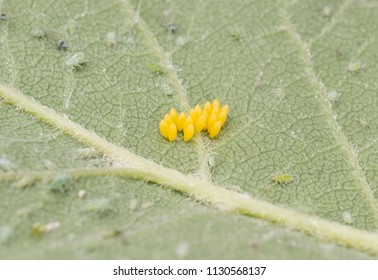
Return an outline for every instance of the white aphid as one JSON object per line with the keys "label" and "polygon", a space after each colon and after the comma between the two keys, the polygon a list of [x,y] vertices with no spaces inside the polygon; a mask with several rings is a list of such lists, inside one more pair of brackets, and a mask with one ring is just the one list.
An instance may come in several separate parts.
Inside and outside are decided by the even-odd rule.
{"label": "white aphid", "polygon": [[85,58],[85,54],[82,52],[75,52],[68,58],[66,60],[65,64],[70,67],[79,67],[84,64],[86,63]]}

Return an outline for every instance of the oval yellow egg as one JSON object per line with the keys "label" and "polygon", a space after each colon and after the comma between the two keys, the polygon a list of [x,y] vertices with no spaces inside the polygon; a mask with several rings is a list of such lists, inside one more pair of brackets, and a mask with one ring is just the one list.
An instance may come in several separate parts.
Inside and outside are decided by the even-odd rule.
{"label": "oval yellow egg", "polygon": [[189,125],[185,127],[183,133],[184,131],[184,141],[187,142],[193,137],[194,133],[194,126],[191,122],[190,124],[187,124]]}
{"label": "oval yellow egg", "polygon": [[221,123],[222,122],[218,121],[209,129],[209,134],[210,138],[214,138],[215,137],[219,134],[221,127]]}
{"label": "oval yellow egg", "polygon": [[175,124],[173,123],[171,123],[168,130],[168,140],[172,142],[174,141],[177,135],[177,129]]}
{"label": "oval yellow egg", "polygon": [[159,126],[161,135],[165,138],[168,138],[168,128],[169,128],[167,124],[163,119],[162,121],[161,119],[160,124]]}

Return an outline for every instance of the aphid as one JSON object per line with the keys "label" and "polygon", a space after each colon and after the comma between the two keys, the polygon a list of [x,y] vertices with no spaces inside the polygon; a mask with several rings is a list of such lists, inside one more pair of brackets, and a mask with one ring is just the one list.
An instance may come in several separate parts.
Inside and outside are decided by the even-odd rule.
{"label": "aphid", "polygon": [[76,52],[70,56],[66,61],[65,64],[70,67],[79,68],[84,64],[86,63],[85,58],[85,56],[83,52]]}
{"label": "aphid", "polygon": [[108,238],[112,238],[120,236],[122,233],[122,231],[118,230],[109,230],[111,231],[107,231],[102,234],[102,237],[107,239]]}
{"label": "aphid", "polygon": [[58,221],[54,221],[56,222],[50,222],[44,225],[44,231],[47,232],[51,232],[56,230],[60,228],[60,222]]}
{"label": "aphid", "polygon": [[167,24],[167,31],[170,33],[175,33],[177,29],[177,25],[174,23],[171,23]]}
{"label": "aphid", "polygon": [[357,120],[363,128],[369,128],[369,120],[365,118],[362,118]]}
{"label": "aphid", "polygon": [[68,175],[63,175],[53,178],[49,183],[49,187],[50,191],[55,192],[65,193],[68,191],[71,186],[71,177]]}
{"label": "aphid", "polygon": [[38,29],[35,29],[31,31],[31,35],[36,38],[46,38],[47,36],[47,34],[45,30],[40,28],[36,28]]}
{"label": "aphid", "polygon": [[23,189],[32,186],[35,182],[35,177],[29,176],[25,176],[11,185],[17,188]]}
{"label": "aphid", "polygon": [[365,64],[360,63],[362,62],[352,62],[350,63],[349,63],[348,67],[348,71],[353,73],[357,73],[362,71],[363,69],[364,71],[365,65]]}
{"label": "aphid", "polygon": [[279,173],[281,174],[276,174],[272,176],[272,180],[277,183],[281,185],[287,184],[293,181],[293,176],[289,174],[285,173]]}
{"label": "aphid", "polygon": [[141,206],[142,209],[146,209],[151,207],[155,204],[153,202],[149,201],[142,203]]}
{"label": "aphid", "polygon": [[63,40],[59,40],[57,45],[58,49],[61,49],[65,51],[67,50],[69,46],[68,45],[67,41]]}
{"label": "aphid", "polygon": [[184,46],[189,40],[187,37],[179,36],[176,40],[176,45],[180,46]]}
{"label": "aphid", "polygon": [[64,24],[64,29],[67,33],[72,34],[74,34],[76,32],[78,25],[78,23],[73,19],[69,19],[65,25]]}
{"label": "aphid", "polygon": [[56,222],[51,222],[46,224],[36,223],[32,226],[31,233],[32,236],[37,237],[42,235],[43,234],[51,232],[56,230],[60,228],[60,222],[58,221],[54,221]]}
{"label": "aphid", "polygon": [[236,41],[240,41],[238,42],[242,41],[242,40],[244,37],[243,31],[242,33],[240,30],[236,30],[231,32],[231,37]]}
{"label": "aphid", "polygon": [[133,211],[137,209],[139,204],[138,200],[136,199],[132,199],[130,202],[129,207],[128,205],[129,210],[132,210]]}
{"label": "aphid", "polygon": [[91,148],[80,148],[82,149],[78,149],[77,152],[78,156],[83,158],[88,159],[96,158],[98,155],[98,153],[95,149]]}
{"label": "aphid", "polygon": [[31,235],[34,237],[38,237],[45,233],[45,229],[44,225],[40,224],[41,223],[37,223],[33,225],[31,229]]}
{"label": "aphid", "polygon": [[328,6],[325,6],[323,9],[323,17],[330,17],[332,14],[332,8]]}
{"label": "aphid", "polygon": [[101,215],[101,216],[107,214],[111,212],[111,204],[109,200],[105,198],[97,198],[99,199],[94,199],[87,201],[85,205],[82,207],[81,211],[84,212],[89,213],[93,213]]}
{"label": "aphid", "polygon": [[6,13],[1,13],[0,16],[0,20],[4,21],[8,18],[7,17]]}
{"label": "aphid", "polygon": [[111,47],[115,46],[117,42],[117,38],[116,33],[112,32],[108,32],[105,37],[105,40],[108,46]]}
{"label": "aphid", "polygon": [[207,159],[208,165],[210,168],[214,168],[215,164],[215,156],[212,154],[210,154]]}
{"label": "aphid", "polygon": [[83,190],[79,190],[78,195],[79,198],[84,198],[84,197],[86,193],[86,191],[82,189]]}
{"label": "aphid", "polygon": [[157,75],[161,75],[164,74],[164,71],[161,66],[158,65],[153,63],[149,63],[148,65],[147,63],[147,68],[153,73]]}
{"label": "aphid", "polygon": [[352,213],[346,211],[342,213],[342,216],[344,223],[349,224],[353,224],[354,220],[354,217]]}

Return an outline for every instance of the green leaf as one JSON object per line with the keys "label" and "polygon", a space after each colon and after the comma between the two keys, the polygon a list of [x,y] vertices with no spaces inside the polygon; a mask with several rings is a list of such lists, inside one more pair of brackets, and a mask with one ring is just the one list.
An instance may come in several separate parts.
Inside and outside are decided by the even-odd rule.
{"label": "green leaf", "polygon": [[[0,124],[0,259],[105,259],[109,258],[160,259],[358,259],[375,258],[378,254],[378,153],[377,36],[377,4],[373,1],[164,1],[26,1],[14,0],[0,6],[8,17],[0,22]],[[230,106],[229,118],[217,138],[211,140],[204,132],[186,143],[180,137],[174,142],[168,142],[158,133],[159,122],[172,106],[182,112],[215,98]]]}

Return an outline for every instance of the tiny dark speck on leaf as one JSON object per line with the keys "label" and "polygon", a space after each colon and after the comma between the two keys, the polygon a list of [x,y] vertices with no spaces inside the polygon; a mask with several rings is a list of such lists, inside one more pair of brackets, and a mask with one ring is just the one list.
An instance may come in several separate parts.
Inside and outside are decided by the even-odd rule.
{"label": "tiny dark speck on leaf", "polygon": [[175,33],[177,29],[177,25],[174,23],[171,23],[167,24],[167,29],[169,33]]}
{"label": "tiny dark speck on leaf", "polygon": [[64,51],[68,49],[68,43],[64,40],[59,40],[58,44],[57,48],[58,46],[58,50],[59,49],[65,50]]}
{"label": "tiny dark speck on leaf", "polygon": [[5,13],[1,13],[0,16],[0,20],[5,21],[7,19],[7,15]]}

